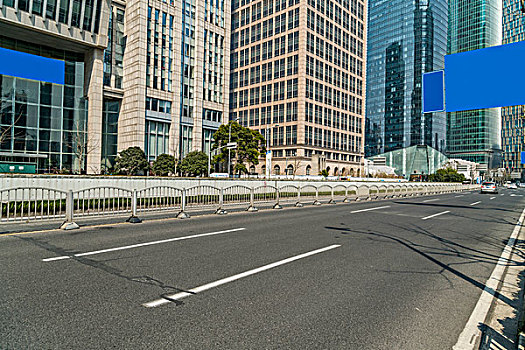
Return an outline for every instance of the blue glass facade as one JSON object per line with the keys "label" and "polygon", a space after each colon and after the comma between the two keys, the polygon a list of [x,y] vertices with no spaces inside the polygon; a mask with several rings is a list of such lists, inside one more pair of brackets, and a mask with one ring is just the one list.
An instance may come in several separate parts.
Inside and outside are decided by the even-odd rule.
{"label": "blue glass facade", "polygon": [[36,166],[38,172],[53,172],[66,171],[78,173],[86,170],[87,124],[87,103],[84,90],[84,55],[29,43],[0,36],[0,47],[33,55],[35,61],[40,57],[45,57],[63,61],[62,73],[64,84],[54,84],[46,81],[29,79],[7,75],[0,75],[0,151],[4,156],[22,154],[29,158],[39,156]]}
{"label": "blue glass facade", "polygon": [[[457,158],[488,165],[489,168],[498,168],[501,164],[501,115],[500,108],[473,110],[461,112],[447,113],[447,155],[451,158]],[[451,54],[484,48],[501,44],[502,20],[501,0],[450,0],[449,5],[448,53]]]}
{"label": "blue glass facade", "polygon": [[446,122],[445,113],[422,113],[422,73],[443,69],[447,45],[448,7],[447,0],[417,0],[410,2],[403,0],[370,0],[369,4],[366,126],[365,155],[371,156],[415,145],[428,145],[440,151],[445,150]]}

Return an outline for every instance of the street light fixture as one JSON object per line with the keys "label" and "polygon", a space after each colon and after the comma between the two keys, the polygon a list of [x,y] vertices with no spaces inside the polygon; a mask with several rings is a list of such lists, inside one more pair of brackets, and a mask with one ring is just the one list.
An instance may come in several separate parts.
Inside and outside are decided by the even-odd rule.
{"label": "street light fixture", "polygon": [[[266,128],[266,150],[267,154],[265,159],[266,167],[266,171],[265,177],[271,178],[271,157],[268,157],[268,152],[272,152],[269,150],[270,144],[269,130],[273,127],[270,125],[268,124]],[[279,126],[279,124],[276,124],[272,126],[277,129]],[[268,175],[267,177],[266,175],[267,173]]]}
{"label": "street light fixture", "polygon": [[[231,142],[226,145],[218,147],[216,150],[217,151],[218,151],[224,148],[228,148],[229,152],[232,149],[236,149],[237,147],[237,142]],[[212,151],[211,148],[208,154],[208,177],[210,176],[211,162],[211,153]]]}
{"label": "street light fixture", "polygon": [[[241,117],[237,117],[229,122],[229,133],[228,144],[232,143],[231,142],[231,128],[232,122],[237,122],[240,118]],[[231,148],[229,148],[228,151],[228,175],[230,178],[230,170],[231,164],[230,166],[231,160]]]}

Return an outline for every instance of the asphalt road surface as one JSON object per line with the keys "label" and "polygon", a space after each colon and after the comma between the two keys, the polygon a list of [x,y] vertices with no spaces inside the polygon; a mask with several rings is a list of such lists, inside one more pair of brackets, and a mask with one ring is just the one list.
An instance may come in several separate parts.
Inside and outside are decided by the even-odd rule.
{"label": "asphalt road surface", "polygon": [[265,211],[217,216],[210,215],[183,220],[162,220],[133,224],[107,225],[71,231],[55,231],[0,236],[0,349],[450,349],[457,341],[525,206],[525,190],[502,190],[498,195],[480,194],[476,192]]}

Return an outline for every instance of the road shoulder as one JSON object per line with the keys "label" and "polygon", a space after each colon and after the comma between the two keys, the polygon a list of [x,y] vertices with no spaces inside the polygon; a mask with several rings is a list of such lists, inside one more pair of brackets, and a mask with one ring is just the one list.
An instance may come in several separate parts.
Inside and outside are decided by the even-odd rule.
{"label": "road shoulder", "polygon": [[518,332],[523,313],[523,301],[525,282],[525,271],[523,267],[525,266],[525,231],[522,226],[502,279],[498,289],[498,295],[494,299],[491,309],[485,322],[479,325],[482,335],[479,349],[518,349]]}

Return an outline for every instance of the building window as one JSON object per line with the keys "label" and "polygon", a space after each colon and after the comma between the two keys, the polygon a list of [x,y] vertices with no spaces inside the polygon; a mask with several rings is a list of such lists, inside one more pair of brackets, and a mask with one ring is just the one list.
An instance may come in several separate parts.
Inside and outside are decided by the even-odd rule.
{"label": "building window", "polygon": [[146,120],[145,150],[146,156],[149,161],[154,161],[159,155],[163,154],[167,154],[169,150],[168,146],[169,144],[169,131],[170,125],[169,123]]}
{"label": "building window", "polygon": [[115,159],[117,155],[118,127],[118,123],[120,107],[120,101],[116,100],[104,100],[103,110],[102,131],[102,156],[101,167],[103,172],[110,170],[114,165]]}
{"label": "building window", "polygon": [[192,151],[193,133],[193,127],[184,125],[182,127],[181,140],[181,144],[180,148],[181,154],[181,159],[185,157],[188,153]]}

